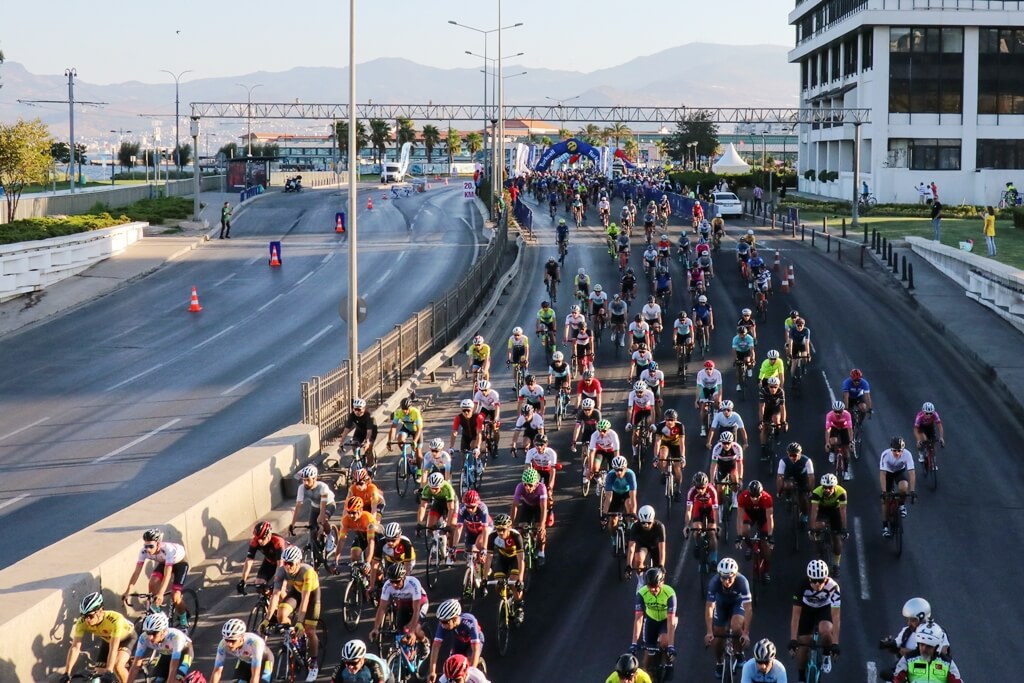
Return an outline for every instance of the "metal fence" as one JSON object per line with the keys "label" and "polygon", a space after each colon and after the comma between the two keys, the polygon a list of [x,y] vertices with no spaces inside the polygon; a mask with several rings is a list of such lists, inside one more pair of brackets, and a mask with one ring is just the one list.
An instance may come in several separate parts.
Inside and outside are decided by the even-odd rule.
{"label": "metal fence", "polygon": [[[501,273],[500,266],[508,241],[507,210],[499,219],[493,238],[481,256],[464,278],[441,298],[416,313],[385,336],[377,339],[372,346],[359,354],[360,374],[357,391],[361,397],[379,405],[418,369],[422,361],[434,355],[457,337],[466,321],[474,315]],[[336,438],[349,412],[349,364],[346,360],[337,368],[301,384],[302,422],[319,426],[321,443]]]}

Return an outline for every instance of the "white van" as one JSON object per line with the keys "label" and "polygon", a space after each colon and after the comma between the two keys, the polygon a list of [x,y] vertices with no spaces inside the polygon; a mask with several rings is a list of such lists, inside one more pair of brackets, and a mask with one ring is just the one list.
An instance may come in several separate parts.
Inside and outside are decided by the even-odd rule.
{"label": "white van", "polygon": [[381,183],[386,184],[390,182],[402,182],[404,174],[401,165],[395,162],[386,162],[382,165],[381,178]]}

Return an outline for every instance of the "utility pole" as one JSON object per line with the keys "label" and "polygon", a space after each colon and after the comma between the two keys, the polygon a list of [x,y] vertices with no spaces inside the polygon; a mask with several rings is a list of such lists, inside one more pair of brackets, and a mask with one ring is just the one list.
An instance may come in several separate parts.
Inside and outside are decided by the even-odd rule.
{"label": "utility pole", "polygon": [[[168,70],[160,70],[164,73],[171,75],[175,82],[175,150],[174,154],[175,158],[175,164],[180,178],[181,171],[180,150],[179,125],[179,80],[183,75],[193,70],[186,70],[176,74]],[[193,150],[194,155],[198,153],[197,150]]]}
{"label": "utility pole", "polygon": [[74,128],[74,79],[77,74],[76,70],[72,67],[65,70],[65,74],[68,79],[68,96],[70,129],[69,133],[70,143],[70,194],[74,194],[76,182],[76,178],[75,174],[76,168],[75,164],[76,154]]}
{"label": "utility pole", "polygon": [[355,50],[355,30],[356,0],[349,0],[350,6],[349,51],[349,111],[348,144],[349,173],[348,184],[348,236],[349,246],[347,315],[349,370],[349,397],[350,401],[359,396],[360,388],[359,376],[358,315],[359,307],[357,263],[357,179],[358,170],[356,151],[356,73]]}

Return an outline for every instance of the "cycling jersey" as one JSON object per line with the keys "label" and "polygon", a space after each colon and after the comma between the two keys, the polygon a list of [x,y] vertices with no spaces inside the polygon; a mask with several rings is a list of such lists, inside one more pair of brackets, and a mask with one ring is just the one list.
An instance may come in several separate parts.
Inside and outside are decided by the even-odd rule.
{"label": "cycling jersey", "polygon": [[743,456],[742,447],[735,443],[731,444],[731,448],[725,449],[723,442],[718,442],[712,450],[711,461],[718,462],[720,466],[728,464],[731,470],[731,465],[737,462],[742,462]]}
{"label": "cycling jersey", "polygon": [[[556,316],[555,311],[551,308],[540,308],[537,313],[537,320],[541,323],[545,324],[551,327],[555,324]],[[524,343],[525,336],[521,336],[517,341],[514,335],[509,338],[509,343],[508,343],[510,350],[514,342],[520,346]]]}
{"label": "cycling jersey", "polygon": [[433,472],[435,471],[442,472],[448,475],[451,470],[451,456],[447,451],[443,450],[436,452],[428,451],[424,454],[423,469],[428,472]]}
{"label": "cycling jersey", "polygon": [[362,485],[353,483],[349,488],[347,497],[359,497],[363,502],[364,510],[371,510],[377,501],[383,501],[383,495],[378,487],[371,481],[367,481]]}
{"label": "cycling jersey", "polygon": [[737,496],[737,508],[743,511],[746,519],[751,519],[758,518],[766,521],[767,511],[773,510],[774,502],[772,496],[764,490],[758,498],[753,498],[748,490],[744,490]]}
{"label": "cycling jersey", "polygon": [[756,321],[749,317],[741,317],[737,322],[736,327],[746,327],[751,335],[753,336],[756,330]]}
{"label": "cycling jersey", "polygon": [[460,617],[460,623],[451,629],[446,629],[439,621],[434,639],[435,647],[440,646],[446,639],[453,638],[456,644],[460,646],[460,652],[469,652],[469,645],[483,644],[485,640],[484,634],[475,616],[469,613],[463,612]]}
{"label": "cycling jersey", "polygon": [[557,380],[566,380],[570,378],[571,372],[571,366],[564,360],[558,363],[552,363],[549,367],[549,371],[552,377]]}
{"label": "cycling jersey", "polygon": [[609,453],[611,452],[618,453],[620,449],[620,443],[617,433],[613,430],[609,430],[603,434],[600,431],[596,431],[590,436],[589,449],[592,450]]}
{"label": "cycling jersey", "polygon": [[789,337],[792,343],[794,350],[802,350],[810,343],[810,329],[805,326],[803,329],[794,326],[789,329]]}
{"label": "cycling jersey", "polygon": [[435,492],[428,486],[424,486],[421,491],[421,501],[426,502],[450,503],[456,500],[455,492],[450,482],[445,481],[439,489]]}
{"label": "cycling jersey", "polygon": [[682,337],[686,337],[692,335],[693,325],[693,321],[688,318],[684,320],[679,320],[678,318],[673,322],[673,327],[677,336]]}
{"label": "cycling jersey", "polygon": [[788,683],[787,673],[783,664],[776,659],[772,660],[770,668],[766,671],[762,671],[758,668],[757,663],[752,657],[743,664],[740,683]]}
{"label": "cycling jersey", "polygon": [[146,633],[141,634],[135,646],[134,656],[137,661],[141,661],[148,650],[153,650],[161,655],[178,656],[183,660],[189,657],[188,653],[191,649],[192,641],[184,632],[175,628],[168,628],[165,633],[166,634],[160,642],[155,642],[154,636]]}
{"label": "cycling jersey", "polygon": [[263,638],[255,633],[247,632],[242,635],[242,645],[235,649],[230,648],[222,638],[220,641],[216,653],[214,668],[221,668],[225,666],[229,656],[248,664],[254,669],[259,669],[263,664],[265,656],[272,656]]}
{"label": "cycling jersey", "polygon": [[627,401],[627,405],[630,409],[635,408],[638,410],[650,410],[655,404],[656,398],[650,389],[646,389],[639,395],[634,391],[630,393]]}
{"label": "cycling jersey", "polygon": [[488,529],[493,527],[493,521],[490,516],[488,509],[485,503],[479,502],[475,510],[471,512],[464,503],[460,506],[457,518],[457,523],[462,526],[467,534],[474,537]]}
{"label": "cycling jersey", "polygon": [[513,498],[514,505],[524,505],[533,507],[546,505],[548,498],[547,488],[544,482],[540,481],[531,491],[527,490],[523,483],[519,482],[516,487]]}
{"label": "cycling jersey", "polygon": [[519,390],[518,397],[532,404],[536,407],[540,405],[541,400],[544,398],[545,392],[544,387],[538,383],[534,383],[532,389],[529,384],[524,384]]}
{"label": "cycling jersey", "polygon": [[648,303],[643,306],[641,313],[645,321],[649,324],[653,324],[654,321],[660,319],[662,312],[661,306],[656,303],[652,304]]}
{"label": "cycling jersey", "polygon": [[306,486],[305,483],[299,486],[296,499],[296,503],[302,505],[310,510],[309,515],[319,511],[321,505],[330,506],[335,504],[335,497],[332,488],[325,482],[321,480],[317,480],[311,488]]}
{"label": "cycling jersey", "polygon": [[90,624],[81,616],[76,619],[73,625],[71,635],[74,640],[82,639],[87,634],[93,634],[109,644],[115,637],[123,643],[135,635],[135,627],[124,615],[112,610],[104,610],[103,618],[95,624]]}
{"label": "cycling jersey", "polygon": [[482,363],[490,357],[490,347],[487,343],[479,346],[472,345],[470,349],[470,354],[473,360],[477,363]]}
{"label": "cycling jersey", "polygon": [[586,320],[585,316],[581,313],[575,314],[571,313],[565,317],[565,323],[566,327],[571,329],[574,332],[578,331],[581,324],[583,324]]}
{"label": "cycling jersey", "polygon": [[390,671],[385,661],[378,656],[368,652],[363,656],[364,664],[358,671],[347,667],[343,662],[335,671],[331,679],[332,683],[384,683],[390,679]]}
{"label": "cycling jersey", "polygon": [[711,389],[720,390],[722,383],[722,374],[717,368],[712,370],[703,369],[698,372],[696,376],[696,381],[698,388]]}
{"label": "cycling jersey", "polygon": [[692,486],[687,493],[686,502],[687,509],[693,510],[694,517],[698,515],[701,508],[713,508],[717,506],[718,502],[717,491],[715,487],[708,485],[702,491]]}
{"label": "cycling jersey", "polygon": [[495,533],[488,537],[487,548],[488,552],[497,553],[507,558],[511,558],[524,551],[525,545],[521,533],[515,529],[510,529],[508,534],[504,536]]}
{"label": "cycling jersey", "polygon": [[478,390],[475,394],[473,399],[480,407],[481,411],[494,412],[500,405],[500,399],[497,391],[492,388],[485,392]]}
{"label": "cycling jersey", "polygon": [[656,261],[658,256],[657,252],[653,247],[649,247],[643,254],[643,258],[648,264],[653,265]]}
{"label": "cycling jersey", "polygon": [[630,323],[628,330],[636,342],[645,342],[650,331],[650,325],[645,321],[637,322],[635,321]]}
{"label": "cycling jersey", "polygon": [[538,413],[535,412],[528,421],[525,416],[521,415],[517,418],[515,425],[515,430],[523,430],[536,433],[543,429],[544,425],[543,417]]}
{"label": "cycling jersey", "polygon": [[637,281],[635,275],[631,275],[627,274],[622,277],[620,281],[621,285],[621,292],[628,292],[632,291],[635,287]]}
{"label": "cycling jersey", "polygon": [[595,399],[601,394],[602,390],[600,381],[596,378],[588,381],[582,379],[578,382],[576,392],[584,398],[590,398]]}
{"label": "cycling jersey", "polygon": [[406,575],[403,584],[400,588],[389,581],[384,583],[380,599],[381,603],[393,600],[399,605],[403,607],[407,607],[418,604],[426,603],[428,599],[426,592],[419,580],[415,577]]}
{"label": "cycling jersey", "polygon": [[664,385],[665,381],[665,373],[659,369],[652,372],[648,363],[648,367],[641,372],[639,379],[647,383],[649,388],[654,392],[656,397],[658,396],[661,389]]}
{"label": "cycling jersey", "polygon": [[621,475],[613,470],[610,470],[605,477],[605,490],[621,497],[637,490],[637,483],[636,476],[632,469],[627,469]]}
{"label": "cycling jersey", "polygon": [[777,471],[777,474],[783,476],[784,479],[795,479],[799,487],[803,488],[806,484],[806,479],[809,474],[813,476],[814,472],[813,462],[806,455],[802,455],[795,462],[788,457],[780,459]]}
{"label": "cycling jersey", "polygon": [[359,415],[351,411],[346,419],[345,430],[354,430],[353,437],[356,442],[361,442],[369,437],[370,441],[376,440],[378,433],[378,426],[375,419],[369,412],[364,410],[363,414]]}
{"label": "cycling jersey", "polygon": [[847,505],[847,493],[844,487],[838,485],[833,488],[832,494],[826,494],[823,486],[819,486],[812,490],[811,495],[811,503],[817,503],[821,509],[836,509]]}
{"label": "cycling jersey", "polygon": [[421,431],[423,424],[422,416],[418,408],[412,407],[408,410],[397,409],[393,414],[392,419],[393,425],[411,433]]}
{"label": "cycling jersey", "polygon": [[593,409],[588,412],[581,408],[577,411],[576,424],[581,426],[580,438],[582,442],[589,443],[590,436],[595,432],[597,423],[601,418],[600,411]]}
{"label": "cycling jersey", "polygon": [[891,448],[881,452],[879,470],[891,473],[901,472],[905,470],[914,470],[915,466],[913,458],[908,449],[903,449],[899,457],[895,456]]}
{"label": "cycling jersey", "polygon": [[642,614],[648,619],[655,621],[666,621],[675,615],[677,603],[675,590],[670,586],[662,584],[657,595],[654,595],[646,585],[636,592],[635,611],[637,615]]}
{"label": "cycling jersey", "polygon": [[938,412],[926,413],[923,411],[919,411],[915,417],[914,426],[919,429],[932,427],[936,424],[941,424],[942,422],[941,418]]}
{"label": "cycling jersey", "polygon": [[735,352],[746,354],[753,350],[756,344],[756,340],[748,334],[746,335],[734,335],[732,342],[732,348]]}
{"label": "cycling jersey", "polygon": [[737,574],[732,584],[728,588],[722,583],[720,574],[716,573],[710,579],[707,590],[706,601],[716,603],[716,612],[721,608],[751,602],[752,598],[748,580],[741,574]]}
{"label": "cycling jersey", "polygon": [[660,436],[662,445],[679,445],[685,436],[685,428],[681,421],[676,420],[672,425],[663,420],[654,425],[653,430],[655,437]]}
{"label": "cycling jersey", "polygon": [[692,310],[691,314],[694,319],[699,321],[705,325],[709,323],[712,311],[712,307],[707,304],[697,304]]}
{"label": "cycling jersey", "polygon": [[765,380],[771,377],[778,377],[781,385],[784,378],[784,363],[779,359],[765,359],[762,363],[759,372],[759,381]]}
{"label": "cycling jersey", "polygon": [[839,430],[846,430],[852,428],[853,424],[851,414],[846,410],[838,414],[834,411],[830,411],[826,414],[825,421],[825,429],[830,430],[834,429]]}
{"label": "cycling jersey", "polygon": [[607,293],[602,291],[603,292],[591,292],[588,297],[588,299],[592,306],[592,310],[596,311],[606,305],[608,301],[608,297]]}
{"label": "cycling jersey", "polygon": [[[174,543],[164,541],[159,543],[158,547],[154,551],[150,552],[143,546],[138,557],[137,564],[143,564],[148,560],[154,560],[157,564],[172,565],[185,561],[186,552],[184,546]],[[301,492],[303,487],[299,487]]]}
{"label": "cycling jersey", "polygon": [[851,378],[847,377],[844,381],[842,387],[842,391],[847,394],[851,400],[858,399],[865,395],[870,393],[870,387],[868,381],[863,378],[856,384]]}
{"label": "cycling jersey", "polygon": [[785,403],[785,394],[784,390],[781,386],[772,391],[769,387],[761,386],[759,390],[759,401],[764,403],[766,416],[770,412],[774,412]]}
{"label": "cycling jersey", "polygon": [[[638,669],[634,677],[630,679],[630,683],[652,683],[652,679],[648,673],[642,669]],[[605,683],[622,683],[622,680],[617,672],[612,672],[605,681]]]}
{"label": "cycling jersey", "polygon": [[382,556],[386,564],[393,564],[399,562],[414,562],[416,558],[415,549],[411,541],[408,537],[404,535],[393,541],[386,541],[380,545],[379,555]]}
{"label": "cycling jersey", "polygon": [[839,608],[841,603],[840,588],[838,584],[833,578],[829,577],[826,582],[815,589],[807,578],[803,579],[798,589],[793,593],[792,602],[793,606],[816,608],[828,607]]}
{"label": "cycling jersey", "polygon": [[755,274],[759,274],[762,269],[766,267],[766,263],[760,255],[750,258],[747,263],[750,270]]}
{"label": "cycling jersey", "polygon": [[656,290],[659,294],[667,292],[669,290],[671,283],[671,275],[668,273],[660,273],[656,279]]}
{"label": "cycling jersey", "polygon": [[552,470],[557,464],[557,453],[551,448],[546,446],[543,450],[539,450],[535,447],[527,451],[524,462],[528,466],[533,466],[536,470],[547,472]]}

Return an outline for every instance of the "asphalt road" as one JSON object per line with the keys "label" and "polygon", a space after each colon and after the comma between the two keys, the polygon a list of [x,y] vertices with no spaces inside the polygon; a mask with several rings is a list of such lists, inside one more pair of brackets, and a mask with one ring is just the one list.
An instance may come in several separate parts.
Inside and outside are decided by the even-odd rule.
{"label": "asphalt road", "polygon": [[[871,383],[876,412],[866,427],[864,456],[853,464],[854,480],[848,483],[850,532],[843,558],[841,654],[828,681],[873,681],[873,672],[892,665],[891,658],[877,649],[877,640],[899,628],[904,600],[919,594],[931,600],[936,618],[948,631],[964,679],[978,678],[998,660],[999,634],[1021,633],[1024,625],[1011,593],[1023,574],[1009,549],[1024,530],[1019,489],[1024,467],[1013,455],[1024,434],[1004,404],[942,338],[915,316],[902,293],[879,268],[836,263],[796,241],[755,227],[760,242],[783,249],[784,263],[796,263],[797,286],[789,296],[778,293],[771,299],[768,323],[759,327],[759,359],[770,348],[781,348],[784,318],[794,304],[808,320],[817,353],[801,398],[789,400],[790,433],[782,439],[802,442],[819,472],[832,471],[824,455],[823,418],[850,367],[859,366]],[[549,535],[548,559],[527,599],[525,626],[513,634],[512,652],[502,659],[493,645],[494,598],[482,598],[474,608],[492,642],[485,649],[492,681],[544,680],[603,681],[631,640],[633,586],[617,581],[607,538],[598,532],[596,500],[579,498],[579,459],[567,458],[570,429],[552,433],[552,444],[567,466],[558,476],[557,523]],[[912,440],[912,419],[924,400],[934,401],[945,419],[947,448],[940,452],[942,478],[937,492],[918,486],[920,497],[907,518],[904,553],[898,559],[879,530],[877,456],[895,433]],[[702,647],[704,604],[697,599],[697,568],[682,535],[681,507],[676,506],[669,522],[668,575],[680,598],[676,680],[714,680],[712,655]],[[773,638],[795,682],[795,664],[785,653],[793,593],[811,556],[807,542],[794,554],[784,514],[779,512],[772,585],[763,590],[753,616],[752,638]],[[537,219],[540,247],[530,247],[520,278],[483,331],[497,353],[514,324],[530,328],[543,293],[541,265],[553,249],[554,235],[545,216]],[[733,397],[732,324],[749,299],[732,264],[736,225],[731,225],[710,293],[719,326],[712,339],[712,357],[724,370],[726,397]],[[674,361],[669,347],[655,354],[667,375],[666,406],[678,408],[688,430],[686,480],[709,464],[693,406],[694,390],[674,376]],[[580,266],[610,289],[619,277],[595,226],[572,232],[565,279]],[[622,435],[626,386],[625,354],[615,357],[605,342],[595,362],[606,391],[604,413]],[[521,466],[506,453],[488,471],[482,495],[493,513],[507,509]],[[198,639],[200,654],[210,656],[223,615],[247,613],[250,602],[227,596],[230,578],[207,595],[214,609]],[[323,681],[350,635],[342,629],[339,607],[344,578],[325,579],[326,620],[331,632]],[[447,436],[459,400],[469,394],[466,381],[426,409],[426,437]],[[384,464],[381,484],[389,499],[387,519],[412,524],[412,503],[394,495],[392,463]],[[649,466],[640,475],[640,501],[665,511],[658,478]],[[458,595],[462,570],[449,570],[430,595],[432,605]],[[507,406],[512,400],[511,378],[499,362],[492,377]],[[754,453],[746,454],[747,478],[774,479]],[[749,400],[736,405],[750,429],[756,421],[756,402]],[[721,547],[720,556],[735,556],[746,573],[750,567],[733,548]],[[676,290],[674,306],[690,308],[689,297]],[[563,318],[568,306],[564,297],[556,308]],[[363,624],[354,635],[365,637],[369,627]],[[673,220],[673,243],[681,227]],[[534,354],[534,369],[543,362]]]}
{"label": "asphalt road", "polygon": [[[334,233],[334,212],[345,209],[347,194],[332,190],[270,195],[255,201],[235,223],[230,240],[214,241],[132,285],[0,342],[7,371],[0,381],[0,522],[5,528],[0,568],[112,513],[299,418],[298,382],[337,366],[347,355],[347,328],[338,316],[338,304],[347,293],[348,248]],[[380,201],[381,189],[360,191],[359,234],[360,293],[369,303],[368,319],[359,328],[363,349],[456,282],[471,264],[482,236],[482,219],[475,203],[463,200],[460,187],[442,187],[397,200]],[[282,240],[283,267],[271,269],[267,264],[269,240]],[[203,312],[188,313],[190,286],[197,286]],[[364,201],[371,195],[377,206],[368,212]],[[407,287],[412,272],[417,286]]]}

